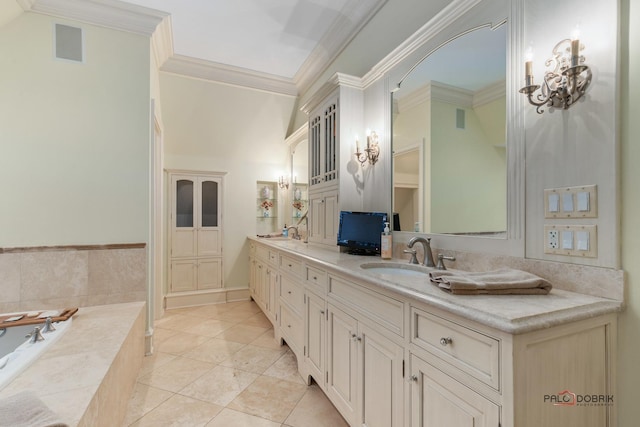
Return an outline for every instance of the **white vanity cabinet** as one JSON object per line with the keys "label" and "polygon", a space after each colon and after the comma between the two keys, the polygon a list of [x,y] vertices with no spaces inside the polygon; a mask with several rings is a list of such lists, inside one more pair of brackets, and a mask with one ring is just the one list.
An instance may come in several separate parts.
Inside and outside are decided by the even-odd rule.
{"label": "white vanity cabinet", "polygon": [[304,344],[304,329],[303,316],[305,308],[304,298],[304,288],[302,283],[303,267],[303,263],[298,259],[285,255],[280,254],[279,259],[279,293],[277,302],[279,315],[278,320],[280,333],[299,360],[302,360]]}
{"label": "white vanity cabinet", "polygon": [[[495,327],[493,315],[486,311],[486,321],[470,320],[463,311],[445,310],[393,287],[383,286],[344,266],[352,264],[342,258],[349,256],[328,251],[324,259],[297,254],[294,243],[287,242],[286,249],[275,249],[270,244],[253,243],[252,295],[268,316],[268,304],[264,303],[264,279],[259,267],[275,269],[280,279],[278,290],[279,321],[271,317],[277,337],[283,337],[298,356],[298,370],[308,384],[312,376],[350,426],[385,427],[541,427],[615,427],[615,375],[617,314],[612,311],[590,316],[568,317],[568,321],[546,324],[546,315],[554,316],[554,309],[542,315],[545,320],[534,328],[509,332]],[[586,305],[584,296],[559,294],[557,299],[575,298]],[[264,259],[279,259],[275,267]],[[542,299],[533,297],[531,304],[540,304]],[[594,308],[606,301],[589,302]],[[499,305],[505,298],[496,297],[494,302]],[[599,401],[590,405],[595,395]]]}

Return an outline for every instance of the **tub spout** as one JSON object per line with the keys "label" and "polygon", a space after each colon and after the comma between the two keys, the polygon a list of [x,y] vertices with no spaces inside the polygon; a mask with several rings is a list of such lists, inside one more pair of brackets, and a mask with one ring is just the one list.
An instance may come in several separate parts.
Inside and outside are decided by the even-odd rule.
{"label": "tub spout", "polygon": [[40,331],[40,327],[36,326],[33,331],[33,332],[25,336],[25,338],[29,338],[28,342],[33,343],[40,341],[42,341],[45,339],[42,335]]}

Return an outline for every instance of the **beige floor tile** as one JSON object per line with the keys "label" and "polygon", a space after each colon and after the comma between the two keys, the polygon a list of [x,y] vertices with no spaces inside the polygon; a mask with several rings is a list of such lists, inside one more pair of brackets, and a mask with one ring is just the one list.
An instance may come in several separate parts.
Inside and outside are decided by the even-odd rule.
{"label": "beige floor tile", "polygon": [[257,346],[274,349],[279,349],[283,347],[288,348],[286,345],[282,345],[279,341],[275,339],[274,334],[274,329],[269,329],[249,344]]}
{"label": "beige floor tile", "polygon": [[212,370],[191,383],[181,390],[180,394],[220,405],[225,406],[232,401],[256,379],[259,375],[222,366],[217,366]]}
{"label": "beige floor tile", "polygon": [[224,304],[224,308],[231,310],[239,310],[239,309],[251,311],[255,313],[261,312],[261,310],[255,302],[250,300],[243,301],[237,301],[231,302]]}
{"label": "beige floor tile", "polygon": [[157,343],[155,347],[156,351],[167,353],[180,355],[189,351],[209,340],[212,338],[204,336],[191,334],[183,332],[179,332],[178,334],[170,338]]}
{"label": "beige floor tile", "polygon": [[214,404],[179,395],[175,395],[147,414],[134,424],[135,427],[168,427],[170,426],[183,427],[187,426],[191,427],[204,426],[216,416],[223,408]]}
{"label": "beige floor tile", "polygon": [[227,304],[209,304],[211,305],[206,305],[198,307],[193,307],[189,313],[191,315],[206,318],[213,318],[217,315],[229,310],[230,308],[225,305]]}
{"label": "beige floor tile", "polygon": [[149,373],[155,369],[169,362],[177,357],[177,355],[155,351],[152,355],[146,356],[143,359],[142,365],[139,372],[138,377],[139,378]]}
{"label": "beige floor tile", "polygon": [[220,333],[216,338],[223,339],[231,341],[243,343],[247,344],[253,341],[265,332],[268,329],[253,326],[243,325],[236,325]]}
{"label": "beige floor tile", "polygon": [[169,315],[167,322],[164,317],[160,320],[160,327],[171,330],[186,332],[193,327],[198,325],[203,322],[203,318],[196,316],[184,314]]}
{"label": "beige floor tile", "polygon": [[141,383],[173,392],[177,392],[195,380],[212,370],[215,366],[214,364],[181,357],[176,358],[137,380]]}
{"label": "beige floor tile", "polygon": [[218,414],[206,427],[281,427],[280,423],[273,422],[269,420],[251,415],[225,408],[225,409]]}
{"label": "beige floor tile", "polygon": [[298,362],[295,355],[291,350],[287,350],[283,355],[264,372],[264,375],[301,384],[305,384],[301,376],[298,371]]}
{"label": "beige floor tile", "polygon": [[274,363],[280,358],[285,351],[285,349],[279,349],[277,350],[254,346],[249,344],[245,346],[225,360],[219,364],[223,366],[230,367],[258,374],[262,374]]}
{"label": "beige floor tile", "polygon": [[308,387],[303,397],[285,421],[286,425],[293,427],[348,427],[348,425],[318,386],[314,384]]}
{"label": "beige floor tile", "polygon": [[200,360],[206,362],[218,364],[229,358],[246,345],[246,344],[214,338],[209,340],[197,347],[182,355],[184,357]]}
{"label": "beige floor tile", "polygon": [[256,315],[253,311],[246,309],[241,309],[235,310],[228,310],[215,315],[212,318],[223,321],[237,323],[244,322]]}
{"label": "beige floor tile", "polygon": [[171,397],[175,393],[153,387],[137,382],[128,405],[127,411],[123,425],[128,426],[158,406]]}
{"label": "beige floor tile", "polygon": [[226,330],[234,326],[236,323],[213,319],[197,318],[201,321],[197,324],[193,325],[183,331],[193,334],[205,336],[210,337],[214,337]]}
{"label": "beige floor tile", "polygon": [[305,392],[306,386],[265,376],[260,376],[226,407],[236,410],[272,420],[281,423],[287,418]]}
{"label": "beige floor tile", "polygon": [[246,325],[262,327],[267,328],[272,328],[272,324],[268,318],[261,312],[256,314],[255,314],[243,321],[242,324]]}
{"label": "beige floor tile", "polygon": [[179,331],[172,330],[156,326],[154,328],[154,332],[153,339],[156,346],[160,343],[180,334]]}

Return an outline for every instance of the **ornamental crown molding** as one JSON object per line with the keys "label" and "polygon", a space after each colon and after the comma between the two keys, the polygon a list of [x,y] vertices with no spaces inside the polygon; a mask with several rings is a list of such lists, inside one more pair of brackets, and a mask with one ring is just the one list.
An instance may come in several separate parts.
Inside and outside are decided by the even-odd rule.
{"label": "ornamental crown molding", "polygon": [[311,96],[299,109],[307,114],[308,114],[324,100],[328,96],[339,87],[347,87],[362,90],[363,88],[363,83],[360,77],[350,75],[342,73],[335,73],[332,77]]}
{"label": "ornamental crown molding", "polygon": [[227,84],[290,96],[298,96],[297,88],[291,79],[276,76],[247,69],[198,59],[181,55],[173,55],[167,59],[160,68],[160,71]]}
{"label": "ornamental crown molding", "polygon": [[168,14],[164,12],[115,0],[16,0],[24,10],[78,21],[105,27],[134,33],[148,36],[152,35],[158,25]]}

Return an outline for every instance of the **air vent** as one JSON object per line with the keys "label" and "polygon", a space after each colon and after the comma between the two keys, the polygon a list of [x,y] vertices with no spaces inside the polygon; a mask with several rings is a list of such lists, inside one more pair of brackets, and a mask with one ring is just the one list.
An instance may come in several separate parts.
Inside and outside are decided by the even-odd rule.
{"label": "air vent", "polygon": [[456,109],[456,128],[459,129],[465,129],[465,110],[463,109],[458,109],[460,108]]}
{"label": "air vent", "polygon": [[83,62],[83,36],[81,28],[60,24],[54,24],[54,36],[55,58],[60,59],[77,62]]}

